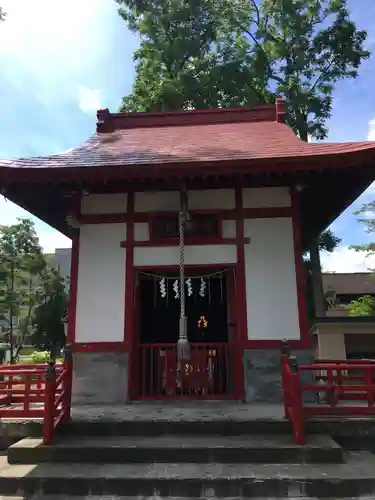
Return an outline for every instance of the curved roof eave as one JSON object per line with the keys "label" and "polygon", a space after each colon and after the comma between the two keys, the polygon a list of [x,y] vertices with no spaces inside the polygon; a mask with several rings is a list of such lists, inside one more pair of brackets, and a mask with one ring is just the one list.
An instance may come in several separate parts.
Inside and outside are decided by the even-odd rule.
{"label": "curved roof eave", "polygon": [[89,180],[105,178],[118,179],[140,179],[160,177],[170,173],[183,175],[187,172],[203,176],[216,175],[259,173],[263,171],[274,172],[290,172],[333,169],[340,168],[358,168],[375,165],[375,143],[343,143],[344,148],[339,149],[336,144],[324,144],[317,154],[303,154],[279,156],[250,157],[242,156],[230,159],[208,158],[197,161],[174,158],[158,163],[139,158],[137,163],[128,163],[123,159],[117,158],[114,162],[109,161],[103,164],[103,160],[97,163],[93,157],[92,164],[76,161],[72,162],[72,158],[61,155],[58,162],[53,161],[56,157],[50,157],[14,160],[0,160],[0,181],[4,183],[21,182],[50,182],[54,183]]}

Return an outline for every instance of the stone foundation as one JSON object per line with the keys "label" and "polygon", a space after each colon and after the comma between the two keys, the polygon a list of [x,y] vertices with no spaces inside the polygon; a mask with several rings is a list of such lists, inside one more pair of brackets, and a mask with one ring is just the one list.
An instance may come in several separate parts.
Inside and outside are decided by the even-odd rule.
{"label": "stone foundation", "polygon": [[[283,400],[281,374],[281,357],[280,350],[275,349],[269,350],[260,350],[245,350],[243,359],[244,365],[245,391],[245,401],[248,403],[252,402],[267,403],[281,403]],[[313,361],[313,354],[311,350],[299,350],[291,353],[297,357],[298,363],[309,363]],[[302,375],[301,379],[303,383],[307,382]],[[307,400],[311,400],[311,396],[307,395]],[[306,373],[305,377],[310,375]]]}
{"label": "stone foundation", "polygon": [[72,402],[73,406],[83,404],[101,404],[106,405],[127,403],[128,397],[128,357],[127,353],[96,353],[80,352],[74,354],[73,364],[74,368],[73,373]]}

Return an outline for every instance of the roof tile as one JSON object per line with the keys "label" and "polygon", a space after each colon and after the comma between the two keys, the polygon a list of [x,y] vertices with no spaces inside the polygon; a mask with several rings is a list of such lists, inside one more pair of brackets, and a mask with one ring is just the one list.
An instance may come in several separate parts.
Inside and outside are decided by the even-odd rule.
{"label": "roof tile", "polygon": [[[60,154],[42,157],[22,158],[15,160],[0,160],[0,169],[80,167],[111,166],[161,165],[166,163],[217,162],[225,160],[249,160],[293,158],[346,154],[360,151],[371,150],[375,161],[375,142],[343,143],[306,143],[300,140],[286,124],[276,121],[275,108],[267,106],[258,110],[215,110],[211,113],[206,110],[198,112],[185,112],[170,114],[114,114],[106,113],[102,128],[111,131],[97,133],[81,146]],[[186,116],[195,119],[187,121]],[[109,126],[105,120],[112,120]]]}

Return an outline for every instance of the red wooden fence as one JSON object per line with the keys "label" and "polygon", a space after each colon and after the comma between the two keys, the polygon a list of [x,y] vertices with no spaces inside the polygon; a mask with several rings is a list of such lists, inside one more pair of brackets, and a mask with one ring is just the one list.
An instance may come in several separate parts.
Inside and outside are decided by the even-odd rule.
{"label": "red wooden fence", "polygon": [[[365,360],[323,360],[310,364],[297,364],[295,357],[291,356],[284,350],[281,359],[285,415],[292,423],[294,439],[299,444],[305,444],[304,429],[304,423],[309,417],[324,416],[343,416],[347,417],[375,415],[375,361]],[[312,383],[308,384],[301,382],[301,375],[309,372]],[[310,393],[310,399],[316,402],[304,403],[303,393]],[[324,400],[318,397],[322,392],[325,396]],[[355,376],[350,372],[355,371]],[[322,383],[316,383],[318,379]]]}
{"label": "red wooden fence", "polygon": [[43,441],[45,445],[52,441],[55,430],[59,424],[70,420],[72,373],[72,358],[71,349],[68,345],[65,350],[64,363],[56,363],[52,361],[47,364],[7,365],[0,365],[0,418],[6,419],[21,418],[43,418]]}
{"label": "red wooden fence", "polygon": [[191,352],[190,359],[181,363],[177,360],[177,348],[176,343],[170,344],[144,344],[139,346],[138,369],[138,399],[217,399],[234,398],[230,380],[231,362],[229,343],[190,343]]}

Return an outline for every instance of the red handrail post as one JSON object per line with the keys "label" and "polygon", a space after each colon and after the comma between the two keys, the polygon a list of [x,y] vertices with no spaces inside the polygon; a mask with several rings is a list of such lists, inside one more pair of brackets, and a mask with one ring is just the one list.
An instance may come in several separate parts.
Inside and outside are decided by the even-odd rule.
{"label": "red handrail post", "polygon": [[374,404],[374,395],[373,378],[371,366],[364,370],[366,371],[365,372],[364,376],[365,380],[367,396],[368,406],[373,406]]}
{"label": "red handrail post", "polygon": [[54,425],[55,409],[56,380],[56,369],[54,361],[50,361],[48,364],[45,375],[45,388],[44,409],[43,432],[43,444],[50,444],[53,438]]}
{"label": "red handrail post", "polygon": [[72,345],[68,343],[64,348],[64,365],[63,369],[65,373],[63,381],[62,388],[64,392],[63,405],[63,413],[64,411],[63,422],[65,423],[70,422],[71,418],[71,406],[72,390],[73,368],[73,364]]}
{"label": "red handrail post", "polygon": [[290,352],[290,348],[289,344],[287,340],[283,340],[281,350],[281,367],[282,383],[284,398],[284,412],[285,418],[288,418],[289,392],[288,381],[288,376],[286,370],[289,364]]}
{"label": "red handrail post", "polygon": [[295,356],[290,356],[290,365],[291,375],[290,379],[291,385],[291,394],[290,394],[292,406],[292,422],[294,439],[297,444],[302,445],[306,444],[304,436],[303,421],[303,406],[301,386],[299,378],[299,374],[297,361]]}

